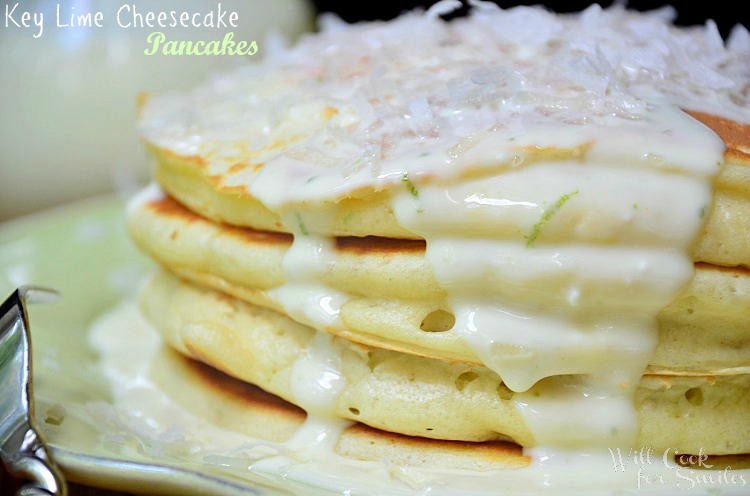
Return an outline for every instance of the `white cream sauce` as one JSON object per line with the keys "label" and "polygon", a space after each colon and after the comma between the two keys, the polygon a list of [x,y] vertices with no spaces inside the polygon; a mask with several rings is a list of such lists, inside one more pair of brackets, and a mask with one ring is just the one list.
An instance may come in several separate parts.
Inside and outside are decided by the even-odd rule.
{"label": "white cream sauce", "polygon": [[340,434],[351,422],[338,418],[335,413],[335,407],[338,396],[344,389],[346,381],[341,372],[341,347],[336,345],[333,335],[318,332],[313,338],[302,356],[295,361],[292,370],[292,393],[296,404],[304,409],[308,415],[303,428],[288,442],[288,446],[292,451],[301,452],[308,456],[318,456],[321,447],[332,450]]}
{"label": "white cream sauce", "polygon": [[[409,230],[420,233],[427,241],[426,255],[456,317],[455,330],[489,369],[496,371],[511,390],[523,393],[514,400],[538,446],[585,450],[598,446],[634,447],[639,425],[632,399],[658,339],[657,314],[674,299],[694,273],[690,249],[704,221],[700,211],[711,203],[711,181],[724,150],[709,131],[695,127],[690,118],[665,110],[671,122],[670,133],[639,134],[618,133],[619,126],[598,130],[590,148],[575,161],[533,163],[516,173],[502,174],[467,185],[428,187],[400,193],[393,206],[398,221]],[[495,199],[480,206],[491,212],[477,217],[477,199]],[[642,157],[669,157],[669,168]],[[653,108],[654,121],[664,125],[668,118]],[[570,375],[563,378],[534,387],[543,378]],[[495,223],[511,225],[502,232],[493,231]],[[677,150],[671,137],[676,136],[682,150]],[[641,117],[649,122],[651,113]]]}
{"label": "white cream sauce", "polygon": [[284,285],[269,290],[269,296],[282,303],[287,313],[297,321],[319,329],[341,325],[339,316],[340,308],[350,297],[319,282],[333,263],[334,257],[335,242],[332,238],[316,235],[307,231],[299,214],[291,213],[292,221],[286,223],[295,234],[294,242],[285,255],[282,264],[285,280]]}
{"label": "white cream sauce", "polygon": [[[134,301],[124,301],[95,320],[90,331],[90,343],[100,358],[97,370],[110,380],[112,403],[91,405],[89,421],[101,427],[103,443],[113,444],[128,439],[135,440],[139,447],[134,458],[155,465],[166,464],[233,481],[241,480],[251,488],[258,482],[305,495],[365,494],[372,495],[467,495],[486,496],[499,494],[535,496],[553,491],[555,495],[638,496],[709,495],[744,496],[750,483],[750,470],[700,471],[675,465],[672,452],[599,449],[582,454],[578,451],[534,449],[529,452],[539,462],[523,469],[484,472],[409,467],[397,465],[388,460],[358,461],[345,458],[332,451],[330,444],[316,442],[318,434],[327,427],[315,422],[305,422],[295,436],[285,443],[276,443],[231,431],[196,416],[170,399],[169,391],[161,390],[152,376],[154,360],[164,359],[159,350],[163,345],[157,335],[143,319]],[[323,363],[332,359],[324,349],[328,337],[322,337],[311,347],[323,353]],[[194,397],[193,402],[212,402],[211,397]],[[314,365],[312,374],[321,373]],[[100,422],[105,413],[108,423]]]}
{"label": "white cream sauce", "polygon": [[[341,362],[341,348],[335,344],[333,335],[325,333],[316,333],[303,355],[294,362],[292,373],[292,393],[296,404],[307,411],[307,417],[303,426],[288,442],[286,448],[294,453],[296,458],[310,459],[320,457],[322,453],[331,453],[341,433],[352,422],[336,417],[335,406],[339,395],[345,386],[345,379],[340,372]],[[269,291],[269,295],[281,303],[289,314],[298,321],[319,329],[341,325],[339,317],[340,308],[350,297],[317,282],[324,273],[333,255],[333,239],[311,235],[307,232],[302,219],[295,214],[297,225],[294,242],[284,257],[283,266],[286,281],[284,285]]]}
{"label": "white cream sauce", "polygon": [[[333,262],[334,239],[313,235],[308,231],[300,214],[293,212],[286,215],[286,224],[293,226],[294,242],[285,255],[282,264],[285,277],[285,284],[269,291],[269,295],[277,300],[294,319],[315,328],[322,329],[341,325],[339,316],[340,308],[350,297],[318,282]],[[345,386],[345,379],[341,373],[341,347],[336,345],[334,336],[326,333],[316,333],[302,356],[295,361],[292,371],[292,393],[296,403],[308,413],[304,428],[289,441],[289,449],[310,457],[310,451],[324,447],[329,450],[335,445],[340,434],[351,422],[338,418],[335,414],[335,406],[339,395]]]}
{"label": "white cream sauce", "polygon": [[[711,181],[723,159],[723,145],[717,137],[685,115],[657,105],[641,116],[638,122],[647,126],[638,133],[623,132],[620,126],[587,129],[587,149],[575,159],[535,162],[469,181],[422,183],[409,179],[394,196],[392,207],[399,224],[427,240],[426,256],[439,283],[443,287],[456,318],[455,330],[488,368],[495,370],[511,390],[524,393],[515,402],[538,446],[586,449],[593,446],[634,446],[638,425],[632,398],[656,344],[658,312],[670,303],[694,274],[689,250],[701,227],[707,206],[711,203]],[[289,181],[292,170],[277,162],[274,174],[252,186],[254,192],[277,192],[276,203],[282,198],[282,215],[296,239],[284,258],[285,284],[271,292],[295,319],[319,329],[342,326],[337,313],[349,297],[320,283],[333,258],[334,243],[321,234],[308,232],[294,206],[306,198],[268,178]],[[532,389],[542,378],[570,376],[560,380]],[[506,145],[501,141],[485,153],[502,153]],[[661,132],[646,132],[656,122]]]}

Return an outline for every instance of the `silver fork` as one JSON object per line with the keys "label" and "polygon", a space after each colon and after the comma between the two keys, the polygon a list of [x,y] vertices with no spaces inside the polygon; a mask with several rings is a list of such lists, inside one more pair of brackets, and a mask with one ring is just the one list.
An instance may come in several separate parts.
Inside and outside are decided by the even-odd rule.
{"label": "silver fork", "polygon": [[65,496],[67,492],[65,480],[53,461],[44,440],[35,425],[32,385],[31,343],[26,303],[55,301],[59,295],[55,291],[34,287],[20,287],[0,307],[0,458],[9,476],[20,481],[16,496]]}

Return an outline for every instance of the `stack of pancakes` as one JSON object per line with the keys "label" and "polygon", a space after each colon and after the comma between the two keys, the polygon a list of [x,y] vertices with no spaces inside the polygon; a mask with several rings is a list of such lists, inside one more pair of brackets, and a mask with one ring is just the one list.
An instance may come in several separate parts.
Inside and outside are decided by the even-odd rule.
{"label": "stack of pancakes", "polygon": [[[615,7],[562,18],[535,8],[502,10],[479,5],[471,16],[445,23],[435,12],[409,14],[389,23],[331,26],[285,53],[271,55],[266,62],[218,77],[192,93],[144,97],[139,106],[141,134],[156,159],[155,183],[130,203],[127,220],[132,239],[161,267],[141,290],[142,312],[173,349],[302,407],[311,417],[352,421],[391,433],[454,442],[511,441],[523,447],[588,448],[625,445],[692,453],[725,454],[750,453],[750,126],[737,121],[749,104],[737,84],[685,83],[677,69],[650,64],[646,39],[661,41],[660,50],[679,39],[699,63],[704,34],[672,27],[663,15],[643,15]],[[715,78],[747,77],[724,62],[715,63]],[[624,56],[634,46],[641,58]]]}

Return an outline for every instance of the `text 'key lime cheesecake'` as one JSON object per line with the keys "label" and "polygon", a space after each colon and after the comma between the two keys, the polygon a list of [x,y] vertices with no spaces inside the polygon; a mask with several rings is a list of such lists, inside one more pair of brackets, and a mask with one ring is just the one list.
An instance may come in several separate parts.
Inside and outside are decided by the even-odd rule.
{"label": "text 'key lime cheesecake'", "polygon": [[750,125],[750,35],[737,27],[725,43],[712,23],[700,28],[675,28],[671,9],[645,13],[593,6],[578,14],[557,15],[538,8],[503,8],[476,2],[467,16],[446,21],[439,17],[453,5],[442,2],[426,12],[411,12],[391,21],[349,25],[325,18],[320,32],[260,62],[217,76],[190,92],[148,96],[139,103],[139,131],[156,158],[155,182],[129,206],[128,223],[133,240],[163,268],[143,289],[143,313],[173,348],[304,408],[308,426],[332,444],[352,420],[392,433],[456,442],[512,441],[523,447],[532,463],[571,451],[589,454],[642,447],[719,455],[750,453]]}

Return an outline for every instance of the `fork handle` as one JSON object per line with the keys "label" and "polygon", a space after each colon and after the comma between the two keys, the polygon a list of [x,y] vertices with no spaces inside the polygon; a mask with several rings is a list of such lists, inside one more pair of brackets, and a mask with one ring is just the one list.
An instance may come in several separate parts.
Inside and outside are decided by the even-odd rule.
{"label": "fork handle", "polygon": [[24,481],[30,481],[17,490],[17,496],[64,496],[66,493],[66,486],[62,478],[55,468],[47,463],[43,458],[38,456],[23,456],[15,460],[13,464],[13,476]]}

